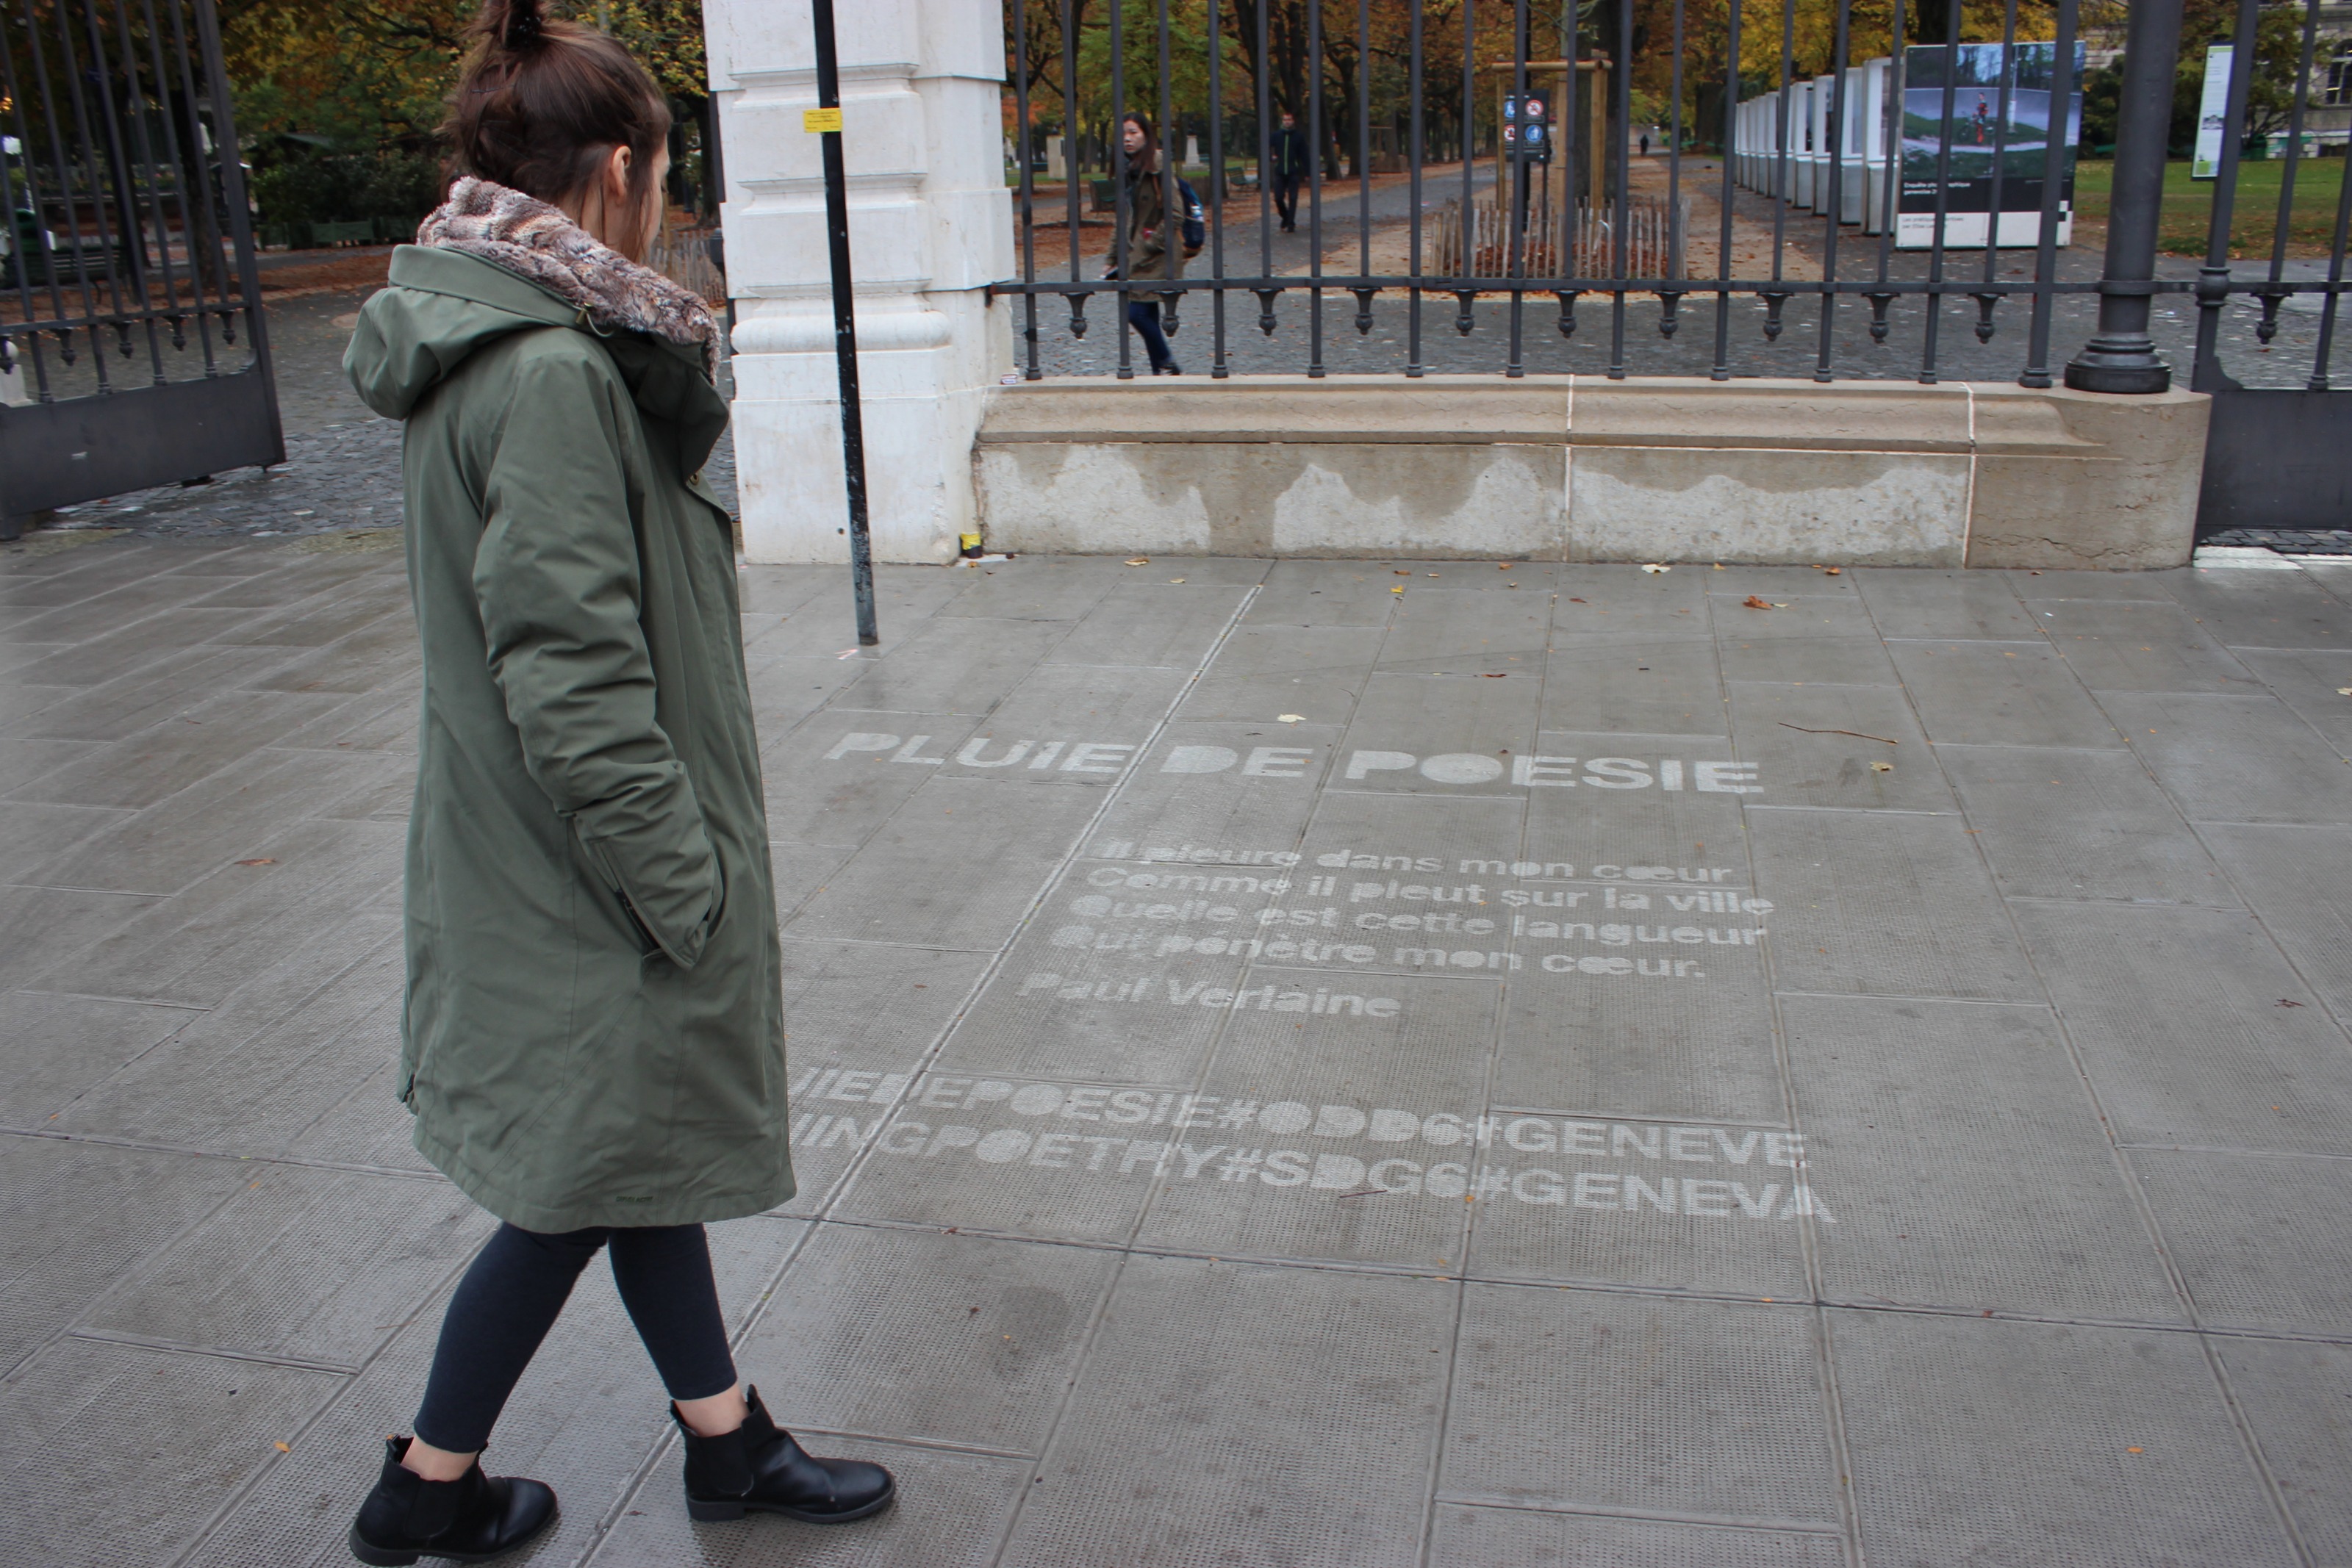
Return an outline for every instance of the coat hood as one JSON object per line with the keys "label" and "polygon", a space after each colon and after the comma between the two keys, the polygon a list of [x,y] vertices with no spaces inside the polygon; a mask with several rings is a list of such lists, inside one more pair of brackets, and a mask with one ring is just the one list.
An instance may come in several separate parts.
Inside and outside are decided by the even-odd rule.
{"label": "coat hood", "polygon": [[453,186],[450,199],[420,226],[418,244],[398,247],[392,257],[388,287],[368,299],[344,358],[344,368],[362,401],[383,416],[404,420],[421,399],[485,344],[519,331],[563,326],[604,341],[643,412],[691,427],[690,441],[706,452],[726,423],[725,406],[710,382],[718,333],[707,304],[679,286],[604,246],[549,204],[484,181],[465,178]]}

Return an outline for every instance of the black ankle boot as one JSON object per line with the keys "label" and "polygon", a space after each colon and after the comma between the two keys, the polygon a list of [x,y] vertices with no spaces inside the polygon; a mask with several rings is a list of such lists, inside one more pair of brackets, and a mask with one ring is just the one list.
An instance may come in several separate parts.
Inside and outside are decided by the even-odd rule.
{"label": "black ankle boot", "polygon": [[777,1427],[764,1409],[755,1388],[745,1388],[748,1414],[741,1427],[719,1437],[698,1437],[673,1412],[686,1440],[685,1485],[689,1516],[699,1521],[735,1520],[749,1511],[776,1512],[808,1523],[844,1523],[879,1512],[895,1500],[895,1482],[887,1469],[866,1461],[818,1458],[805,1453],[789,1434]]}
{"label": "black ankle boot", "polygon": [[478,1461],[459,1480],[431,1482],[400,1464],[411,1439],[397,1437],[387,1439],[387,1456],[380,1477],[352,1528],[348,1541],[356,1558],[377,1568],[405,1568],[425,1555],[471,1563],[487,1561],[530,1541],[555,1520],[558,1506],[552,1490],[536,1479],[485,1477]]}

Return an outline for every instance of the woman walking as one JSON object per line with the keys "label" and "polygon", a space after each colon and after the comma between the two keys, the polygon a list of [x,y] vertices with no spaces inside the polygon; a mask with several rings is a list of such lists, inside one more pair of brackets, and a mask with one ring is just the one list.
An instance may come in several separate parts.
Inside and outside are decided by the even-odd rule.
{"label": "woman walking", "polygon": [[730,522],[699,473],[728,417],[711,382],[717,335],[704,302],[641,265],[659,225],[669,113],[653,81],[609,36],[543,16],[541,0],[485,0],[446,130],[463,173],[363,310],[345,368],[372,408],[404,421],[407,566],[425,656],[424,706],[406,868],[407,984],[401,1087],[422,1153],[502,1222],[467,1271],[447,1309],[413,1437],[395,1437],[349,1536],[368,1564],[482,1561],[526,1542],[554,1520],[555,1496],[537,1480],[486,1477],[478,1462],[505,1401],[594,1253],[607,1249],[621,1296],[667,1387],[683,1437],[688,1511],[705,1521],[765,1510],[819,1523],[865,1518],[891,1503],[895,1483],[878,1465],[810,1458],[770,1417],[734,1369],[701,1225],[771,1208],[793,1196],[776,931],[760,771],[741,652]]}
{"label": "woman walking", "polygon": [[[1161,153],[1150,119],[1140,112],[1130,112],[1121,122],[1129,208],[1127,277],[1137,281],[1179,278],[1183,273],[1184,253],[1180,235],[1171,237],[1167,193],[1173,181],[1165,177]],[[1128,319],[1144,341],[1153,375],[1183,373],[1173,356],[1161,328],[1161,300],[1173,304],[1174,293],[1129,297]],[[1119,276],[1115,267],[1108,276]]]}

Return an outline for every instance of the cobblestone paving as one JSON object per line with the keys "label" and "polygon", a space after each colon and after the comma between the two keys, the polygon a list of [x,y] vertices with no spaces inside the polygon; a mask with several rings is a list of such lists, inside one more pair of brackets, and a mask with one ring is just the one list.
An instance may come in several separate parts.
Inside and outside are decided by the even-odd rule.
{"label": "cobblestone paving", "polygon": [[[593,1270],[494,1438],[493,1465],[551,1481],[565,1511],[532,1563],[1478,1567],[1499,1563],[2310,1565],[2352,1563],[2352,1322],[2343,1212],[2352,1175],[2352,566],[2084,574],[1033,558],[981,569],[883,569],[880,650],[856,649],[841,572],[752,569],[745,617],[783,933],[800,1197],[713,1230],[721,1290],[747,1373],[813,1446],[884,1458],[903,1478],[899,1508],[859,1526],[688,1522],[662,1401],[604,1272]],[[409,1421],[446,1291],[488,1223],[415,1156],[392,1087],[400,1005],[399,874],[420,670],[394,534],[261,539],[42,533],[0,555],[0,1421],[14,1561],[57,1568],[332,1564],[386,1434]]]}

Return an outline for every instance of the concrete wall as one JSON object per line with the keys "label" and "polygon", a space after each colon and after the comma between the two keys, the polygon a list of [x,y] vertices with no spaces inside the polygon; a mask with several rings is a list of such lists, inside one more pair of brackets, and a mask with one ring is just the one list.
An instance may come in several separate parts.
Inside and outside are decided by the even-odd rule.
{"label": "concrete wall", "polygon": [[2209,400],[2188,392],[2131,399],[2002,384],[1643,380],[1541,377],[1325,378],[1278,376],[1210,382],[1061,380],[1002,387],[990,393],[973,459],[989,546],[1010,550],[1779,562],[1940,566],[2147,568],[2184,565],[2190,551]]}

